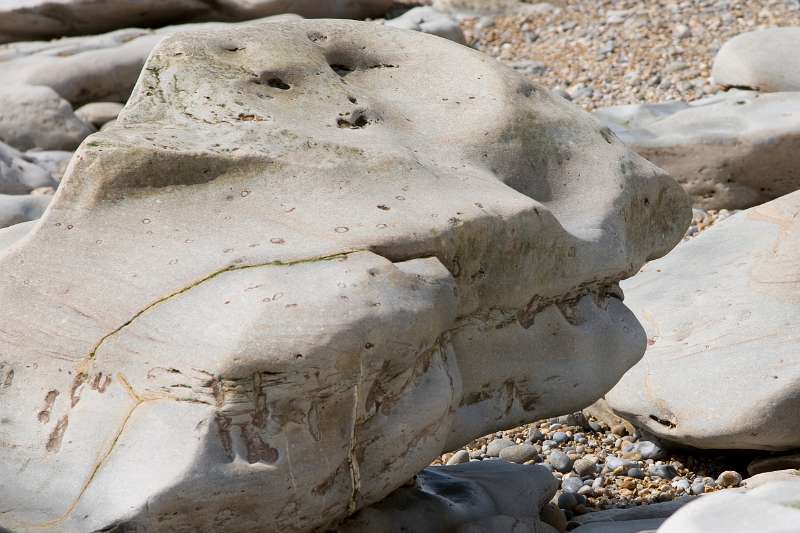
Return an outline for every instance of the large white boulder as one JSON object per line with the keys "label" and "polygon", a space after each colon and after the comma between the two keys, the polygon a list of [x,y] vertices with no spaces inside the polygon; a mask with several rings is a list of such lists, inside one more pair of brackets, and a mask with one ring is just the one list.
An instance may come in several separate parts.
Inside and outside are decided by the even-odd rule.
{"label": "large white boulder", "polygon": [[730,87],[743,88],[767,92],[800,91],[800,27],[783,27],[759,30],[738,35],[725,43],[715,57],[712,70],[712,77],[717,84]]}
{"label": "large white boulder", "polygon": [[684,193],[670,177],[632,152],[583,112],[487,56],[437,37],[351,21],[296,21],[172,35],[153,50],[129,102],[111,127],[83,141],[46,215],[24,236],[14,227],[0,258],[0,384],[0,479],[14,479],[14,485],[0,484],[0,526],[17,531],[91,531],[102,529],[298,532],[321,528],[387,496],[442,453],[490,431],[584,407],[609,389],[645,350],[644,332],[620,299],[616,283],[677,244],[692,216]]}
{"label": "large white boulder", "polygon": [[292,13],[311,18],[360,18],[381,16],[393,6],[392,0],[228,0],[220,1],[198,0],[138,0],[134,2],[127,0],[33,0],[4,0],[0,5],[0,43],[38,39],[47,39],[61,36],[94,34],[133,25],[157,27],[176,22],[198,20],[214,20],[223,21],[246,20],[286,13]]}
{"label": "large white boulder", "polygon": [[695,206],[710,209],[742,209],[756,205],[800,189],[800,92],[764,94],[747,91],[733,91],[690,103],[674,102],[609,107],[596,111],[594,115],[641,155],[666,170],[678,180],[690,196]]}
{"label": "large white boulder", "polygon": [[796,271],[800,255],[800,191],[737,214],[675,249],[667,257],[649,264],[623,286],[628,304],[646,328],[649,346],[643,359],[623,376],[619,383],[605,396],[609,407],[617,414],[662,439],[685,446],[715,449],[753,449],[778,450],[800,448],[800,425],[796,422],[800,405],[800,365],[797,358],[797,334],[794,327],[800,317],[800,282]]}

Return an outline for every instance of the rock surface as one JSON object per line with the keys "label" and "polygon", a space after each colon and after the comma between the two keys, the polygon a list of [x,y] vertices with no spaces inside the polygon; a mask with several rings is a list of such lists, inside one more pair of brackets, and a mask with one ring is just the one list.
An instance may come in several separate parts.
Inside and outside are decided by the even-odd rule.
{"label": "rock surface", "polygon": [[800,168],[797,157],[800,146],[800,93],[761,94],[747,91],[734,91],[690,103],[676,102],[611,107],[596,111],[595,115],[641,155],[666,170],[678,180],[690,196],[695,206],[710,209],[740,209],[757,205],[800,189]]}
{"label": "rock surface", "polygon": [[448,39],[461,44],[465,44],[465,37],[457,21],[453,18],[446,14],[436,10],[428,6],[421,6],[411,9],[400,16],[386,21],[385,25],[401,29],[419,31]]}
{"label": "rock surface", "polygon": [[[712,449],[751,449],[780,450],[800,447],[800,426],[796,423],[800,402],[800,367],[796,363],[796,322],[800,317],[800,287],[796,278],[800,240],[800,191],[738,214],[684,243],[666,257],[647,265],[640,274],[624,284],[626,300],[646,328],[649,346],[643,359],[605,396],[609,407],[616,413],[658,437],[681,445]],[[708,376],[714,376],[714,383],[709,385]]]}
{"label": "rock surface", "polygon": [[18,224],[38,219],[43,213],[52,199],[52,195],[33,195],[29,194],[21,195],[14,195],[0,194],[0,228],[5,228]]}
{"label": "rock surface", "polygon": [[400,488],[380,502],[360,511],[335,529],[340,533],[400,533],[404,532],[425,533],[439,533],[445,531],[461,533],[547,533],[556,531],[542,522],[539,516],[545,505],[553,496],[557,487],[556,481],[547,470],[539,466],[509,464],[501,461],[480,461],[462,465],[426,468],[416,476],[414,486]]}
{"label": "rock surface", "polygon": [[26,150],[34,147],[46,150],[74,150],[85,137],[96,130],[76,117],[70,104],[49,87],[4,84],[0,89],[0,141],[8,144],[20,150]]}
{"label": "rock surface", "polygon": [[712,75],[716,83],[724,86],[749,89],[766,92],[800,91],[800,27],[783,27],[763,29],[738,35],[724,44],[714,59]]}
{"label": "rock surface", "polygon": [[658,533],[753,533],[795,533],[800,523],[800,476],[794,475],[795,479],[786,479],[771,481],[745,491],[725,491],[700,498],[682,508],[673,515],[658,529]]}
{"label": "rock surface", "polygon": [[58,184],[52,177],[50,172],[46,169],[25,158],[23,154],[4,143],[0,143],[0,195],[29,194],[32,190],[42,187],[54,187]]}
{"label": "rock surface", "polygon": [[133,19],[137,25],[155,27],[183,21],[200,20],[246,20],[286,13],[292,13],[311,18],[360,18],[380,16],[393,6],[391,0],[228,0],[222,2],[207,0],[172,0],[167,2],[159,0],[104,0],[100,6],[96,0],[5,0],[0,7],[0,43],[15,41],[47,39],[64,36],[93,34],[130,26]]}
{"label": "rock surface", "polygon": [[0,487],[5,508],[0,525],[15,530],[91,531],[106,528],[305,531],[324,526],[388,495],[440,454],[481,435],[531,419],[572,411],[600,397],[644,352],[645,334],[618,296],[616,283],[679,242],[691,216],[686,196],[673,180],[620,143],[589,116],[479,52],[436,37],[353,21],[298,21],[172,35],[157,45],[117,123],[86,140],[75,154],[54,203],[32,232],[0,254],[0,353],[4,353],[0,411],[0,479],[15,478],[14,488]]}

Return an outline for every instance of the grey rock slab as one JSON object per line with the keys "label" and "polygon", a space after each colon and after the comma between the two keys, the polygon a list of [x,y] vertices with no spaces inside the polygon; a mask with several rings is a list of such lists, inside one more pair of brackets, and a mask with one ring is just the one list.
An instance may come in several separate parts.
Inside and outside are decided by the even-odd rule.
{"label": "grey rock slab", "polygon": [[0,194],[0,228],[4,228],[25,222],[36,220],[42,215],[52,199],[52,195],[33,195],[29,194],[21,195],[12,195]]}
{"label": "grey rock slab", "polygon": [[314,18],[360,18],[382,16],[394,3],[390,0],[228,0],[222,2],[213,2],[206,0],[172,0],[168,2],[153,0],[104,0],[100,6],[96,0],[59,0],[56,4],[50,0],[4,0],[0,7],[0,43],[36,39],[45,39],[62,36],[94,34],[129,26],[132,20],[143,26],[160,26],[181,21],[214,20],[247,20],[286,13],[291,13]]}
{"label": "grey rock slab", "polygon": [[443,453],[491,432],[582,408],[603,394],[641,357],[647,342],[643,330],[619,298],[616,283],[679,243],[692,215],[686,196],[673,179],[612,138],[587,114],[483,54],[444,39],[367,22],[302,20],[172,34],[154,49],[125,108],[111,127],[86,139],[77,150],[48,211],[26,236],[0,253],[0,345],[4,374],[0,381],[0,479],[14,479],[14,485],[0,484],[1,526],[12,530],[83,532],[101,529],[298,532],[320,529],[388,496]]}
{"label": "grey rock slab", "polygon": [[757,531],[761,533],[796,533],[800,519],[800,478],[792,480],[773,481],[746,491],[725,490],[700,497],[674,514],[658,529],[658,533],[749,533]]}
{"label": "grey rock slab", "polygon": [[[800,247],[800,191],[734,215],[683,244],[662,260],[654,261],[623,286],[627,302],[644,324],[650,344],[643,359],[623,376],[619,383],[606,395],[607,404],[614,412],[662,440],[696,448],[786,450],[800,447],[800,426],[796,423],[800,402],[800,368],[796,363],[796,332],[793,325],[800,319],[800,288],[797,283],[798,251]],[[718,385],[708,386],[710,374]]]}
{"label": "grey rock slab", "polygon": [[451,40],[460,44],[466,44],[465,37],[457,21],[449,15],[441,12],[429,6],[420,6],[409,10],[398,17],[384,21],[385,25],[401,29],[420,31],[426,33],[434,35]]}
{"label": "grey rock slab", "polygon": [[766,92],[800,91],[800,27],[781,27],[764,29],[740,34],[726,42],[715,56],[712,69],[712,77],[717,84],[730,87],[745,88]]}
{"label": "grey rock slab", "polygon": [[558,483],[547,470],[535,465],[519,465],[497,461],[480,461],[462,465],[427,468],[417,475],[413,486],[398,489],[382,501],[360,511],[335,528],[342,533],[399,533],[403,532],[426,533],[438,533],[444,531],[495,533],[545,532],[539,517],[544,506],[553,497]]}
{"label": "grey rock slab", "polygon": [[0,89],[0,141],[20,150],[35,148],[46,150],[71,150],[76,148],[84,138],[96,130],[90,125],[85,123],[75,115],[70,104],[49,87],[21,85],[4,85]]}
{"label": "grey rock slab", "polygon": [[593,114],[641,155],[667,171],[680,183],[691,197],[694,206],[706,209],[741,209],[760,204],[800,189],[800,173],[797,156],[800,146],[800,92],[762,94],[749,91],[732,91],[690,103],[678,102],[617,106],[600,109]]}
{"label": "grey rock slab", "polygon": [[34,189],[42,187],[53,187],[58,184],[52,177],[48,170],[30,161],[20,152],[0,141],[0,194],[28,194]]}

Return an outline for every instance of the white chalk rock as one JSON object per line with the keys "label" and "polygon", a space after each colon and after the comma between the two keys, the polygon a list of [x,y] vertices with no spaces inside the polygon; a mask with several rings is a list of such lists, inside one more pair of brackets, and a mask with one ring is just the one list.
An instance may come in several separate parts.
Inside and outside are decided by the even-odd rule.
{"label": "white chalk rock", "polygon": [[643,271],[623,285],[627,302],[645,327],[649,340],[646,354],[605,397],[612,411],[665,441],[698,448],[782,450],[800,448],[800,427],[796,422],[800,404],[800,367],[795,356],[797,347],[794,325],[800,318],[800,284],[797,273],[800,250],[800,191],[739,213],[678,247],[668,256],[647,265]]}
{"label": "white chalk rock", "polygon": [[762,203],[800,189],[800,168],[797,163],[797,154],[800,149],[800,92],[763,94],[746,91],[734,91],[690,103],[676,102],[609,107],[596,111],[594,115],[641,155],[667,171],[684,187],[696,207],[708,209],[742,209]]}
{"label": "white chalk rock", "polygon": [[712,69],[712,77],[717,84],[730,87],[743,88],[767,92],[800,91],[800,27],[779,27],[759,30],[738,35],[725,43],[715,57]]}
{"label": "white chalk rock", "polygon": [[0,254],[0,421],[0,478],[16,480],[0,486],[0,526],[13,530],[90,531],[105,529],[296,532],[319,529],[387,496],[442,453],[490,431],[580,408],[605,393],[644,352],[645,334],[617,292],[617,282],[678,243],[692,215],[685,194],[671,178],[630,151],[588,115],[485,55],[444,39],[361,21],[296,21],[173,35],[157,45],[117,123],[82,142],[45,217]]}

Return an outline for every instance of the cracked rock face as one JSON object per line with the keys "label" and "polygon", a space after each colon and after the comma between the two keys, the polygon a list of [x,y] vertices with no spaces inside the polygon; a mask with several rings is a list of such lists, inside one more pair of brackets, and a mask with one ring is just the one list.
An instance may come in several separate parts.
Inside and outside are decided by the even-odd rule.
{"label": "cracked rock face", "polygon": [[[704,449],[743,449],[788,450],[800,447],[800,428],[796,422],[800,404],[800,369],[796,363],[797,335],[794,325],[800,316],[797,268],[800,245],[800,191],[739,213],[680,246],[670,255],[645,267],[641,273],[624,284],[627,300],[648,332],[648,349],[643,359],[629,371],[606,396],[607,404],[615,413],[663,440]],[[708,376],[714,376],[716,385],[708,387]]]}
{"label": "cracked rock face", "polygon": [[350,21],[295,21],[214,32],[179,33],[163,41],[149,58],[131,99],[113,126],[88,138],[79,148],[49,209],[29,234],[9,227],[0,262],[0,479],[16,480],[0,489],[0,526],[16,530],[91,531],[118,526],[147,530],[306,531],[333,522],[388,495],[445,450],[499,428],[581,408],[603,394],[644,353],[645,334],[620,299],[616,283],[679,242],[691,215],[685,194],[668,176],[627,149],[594,119],[486,56],[437,37]]}

